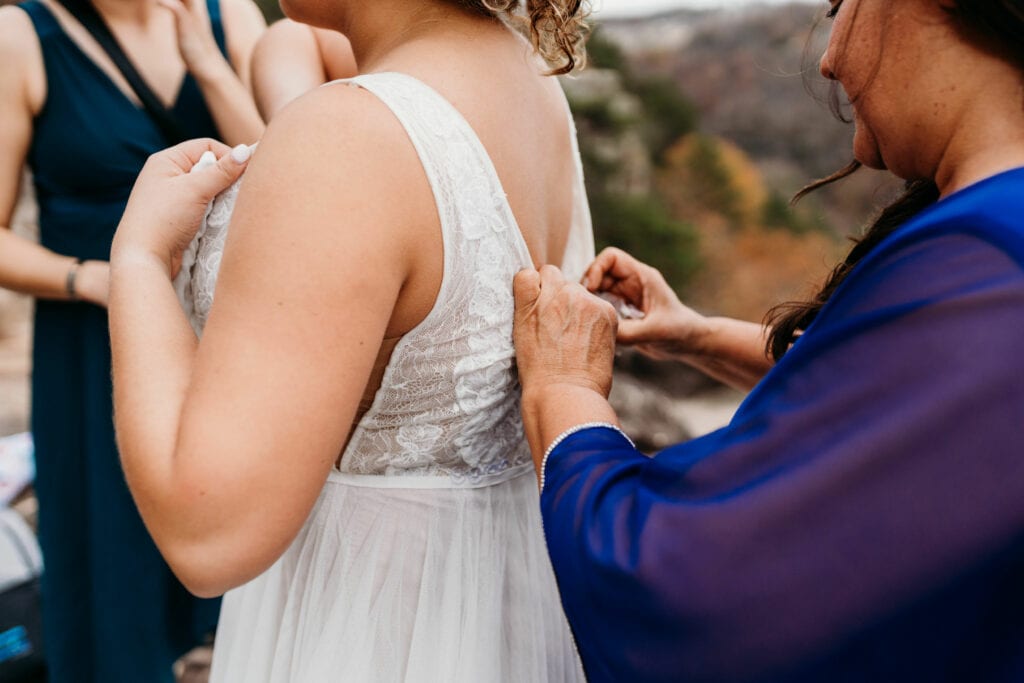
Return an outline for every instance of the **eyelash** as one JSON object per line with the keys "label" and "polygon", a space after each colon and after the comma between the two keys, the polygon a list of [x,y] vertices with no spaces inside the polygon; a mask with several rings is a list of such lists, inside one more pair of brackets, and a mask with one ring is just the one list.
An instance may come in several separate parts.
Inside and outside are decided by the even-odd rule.
{"label": "eyelash", "polygon": [[842,3],[841,1],[834,4],[828,11],[825,16],[830,19],[834,18],[837,15]]}

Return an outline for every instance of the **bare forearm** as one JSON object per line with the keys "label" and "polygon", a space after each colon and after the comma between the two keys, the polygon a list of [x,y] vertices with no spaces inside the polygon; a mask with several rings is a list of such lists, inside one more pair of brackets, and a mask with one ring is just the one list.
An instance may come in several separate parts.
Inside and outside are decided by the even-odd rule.
{"label": "bare forearm", "polygon": [[750,389],[760,381],[773,365],[765,350],[767,330],[763,325],[723,317],[707,318],[705,328],[696,340],[677,351],[679,360],[730,386],[745,391]]}
{"label": "bare forearm", "polygon": [[125,475],[145,524],[170,567],[189,590],[202,597],[214,597],[262,572],[283,550],[281,546],[253,548],[251,528],[271,529],[275,512],[251,504],[255,492],[267,491],[267,479],[245,469],[256,449],[233,446],[238,442],[229,430],[219,438],[211,435],[201,451],[187,436],[187,423],[197,415],[186,410],[186,400],[192,387],[199,343],[179,304],[165,266],[150,256],[135,256],[113,259],[110,320],[117,442]]}
{"label": "bare forearm", "polygon": [[[56,300],[69,300],[73,298],[67,290],[69,272],[74,269],[76,260],[72,257],[58,254],[5,228],[0,227],[0,287],[38,298]],[[89,262],[79,267],[75,278],[76,298],[96,299],[100,294],[88,291],[89,270],[102,262]]]}
{"label": "bare forearm", "polygon": [[61,300],[70,298],[66,290],[67,275],[76,259],[57,254],[6,229],[0,229],[0,284],[3,288],[40,298]]}
{"label": "bare forearm", "polygon": [[565,431],[583,424],[598,422],[619,425],[618,417],[606,399],[598,392],[584,387],[568,385],[558,385],[526,391],[523,398],[523,415],[524,427],[536,468],[540,474],[544,452]]}
{"label": "bare forearm", "polygon": [[263,119],[258,111],[252,95],[225,60],[207,72],[195,75],[218,130],[226,143],[232,146],[239,144],[252,144],[262,137],[265,126]]}
{"label": "bare forearm", "polygon": [[166,271],[156,260],[139,256],[114,261],[111,276],[110,328],[113,359],[115,418],[118,444],[125,473],[144,519],[159,543],[162,530],[153,526],[169,518],[168,512],[175,507],[174,495],[179,489],[175,486],[174,455],[184,399],[191,377],[197,341],[180,307]]}

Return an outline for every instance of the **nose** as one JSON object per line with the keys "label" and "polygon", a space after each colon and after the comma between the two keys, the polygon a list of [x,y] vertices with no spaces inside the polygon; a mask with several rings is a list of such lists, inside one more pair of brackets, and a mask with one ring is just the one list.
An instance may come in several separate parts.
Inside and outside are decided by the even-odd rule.
{"label": "nose", "polygon": [[819,64],[819,71],[824,78],[828,80],[837,80],[832,69],[831,60],[828,49],[822,55]]}

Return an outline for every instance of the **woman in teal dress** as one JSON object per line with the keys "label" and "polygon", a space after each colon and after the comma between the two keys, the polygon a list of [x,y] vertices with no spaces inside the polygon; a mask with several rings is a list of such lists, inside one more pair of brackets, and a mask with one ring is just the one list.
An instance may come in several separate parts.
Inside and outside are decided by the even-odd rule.
{"label": "woman in teal dress", "polygon": [[[43,600],[45,643],[50,680],[60,683],[146,683],[173,680],[171,664],[215,627],[219,603],[190,597],[167,568],[142,523],[123,479],[113,432],[106,303],[107,263],[112,238],[136,176],[148,156],[169,144],[106,55],[64,7],[49,0],[29,0],[18,7],[0,7],[0,163],[0,225],[9,224],[24,164],[32,169],[39,206],[40,245],[0,228],[0,285],[36,297],[32,390],[32,430],[36,444],[40,540],[44,555]],[[186,137],[214,136],[234,144],[256,140],[263,126],[248,91],[249,55],[265,24],[250,0],[184,4],[176,0],[96,0],[94,5],[150,87],[166,103]]]}

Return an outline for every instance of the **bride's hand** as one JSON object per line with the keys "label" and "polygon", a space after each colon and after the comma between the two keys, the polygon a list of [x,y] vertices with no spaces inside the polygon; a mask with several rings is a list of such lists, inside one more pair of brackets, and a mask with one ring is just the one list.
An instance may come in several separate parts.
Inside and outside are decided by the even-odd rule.
{"label": "bride's hand", "polygon": [[[207,138],[185,142],[151,156],[138,177],[114,239],[111,255],[111,263],[134,257],[157,259],[172,279],[180,268],[182,254],[200,227],[209,203],[219,193],[226,189],[241,176],[251,155],[251,148],[243,144],[233,149],[221,143]],[[217,162],[209,167],[190,172],[207,151],[217,156]]]}

